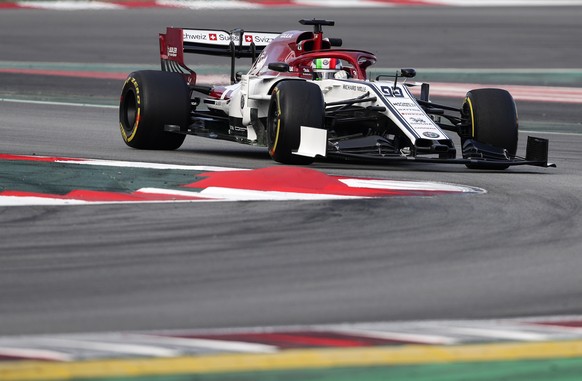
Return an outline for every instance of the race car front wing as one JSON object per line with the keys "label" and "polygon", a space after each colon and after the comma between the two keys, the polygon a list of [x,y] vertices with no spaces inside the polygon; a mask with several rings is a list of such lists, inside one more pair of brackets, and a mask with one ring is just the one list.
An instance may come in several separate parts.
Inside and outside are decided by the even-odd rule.
{"label": "race car front wing", "polygon": [[468,139],[463,143],[463,158],[447,158],[409,155],[402,153],[395,153],[382,144],[383,138],[377,137],[374,144],[370,144],[374,139],[366,139],[367,144],[357,145],[352,141],[349,147],[341,144],[334,144],[327,152],[326,156],[331,158],[370,162],[405,162],[459,164],[463,164],[477,167],[484,166],[493,169],[497,167],[504,168],[510,166],[526,165],[542,167],[556,167],[555,163],[548,163],[548,140],[543,138],[528,136],[525,158],[517,156],[509,156],[505,150]]}

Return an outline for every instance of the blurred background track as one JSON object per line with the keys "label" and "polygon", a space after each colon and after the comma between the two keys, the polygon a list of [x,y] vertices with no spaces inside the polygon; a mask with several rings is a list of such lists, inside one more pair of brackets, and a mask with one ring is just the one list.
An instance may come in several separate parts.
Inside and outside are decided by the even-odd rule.
{"label": "blurred background track", "polygon": [[[521,127],[550,139],[550,160],[558,163],[558,169],[514,168],[502,172],[474,171],[455,166],[400,165],[376,166],[318,160],[311,168],[331,174],[408,180],[443,181],[485,188],[489,193],[480,196],[377,200],[176,205],[0,208],[0,336],[140,330],[197,329],[414,320],[478,319],[526,316],[581,314],[582,221],[581,132],[579,105],[518,100]],[[182,9],[79,10],[73,13],[44,10],[0,10],[0,67],[9,68],[115,73],[117,77],[34,75],[0,70],[0,99],[43,100],[53,104],[0,102],[0,153],[47,155],[249,168],[276,167],[264,149],[189,137],[182,148],[176,152],[140,151],[127,148],[119,137],[116,106],[124,71],[158,67],[158,34],[171,25],[228,30],[237,27],[269,31],[296,29],[300,18],[335,19],[336,26],[326,31],[330,37],[342,37],[345,46],[374,51],[379,56],[378,66],[393,70],[402,67],[417,67],[420,81],[580,88],[582,51],[577,48],[582,34],[581,7],[393,7],[369,9],[302,8],[215,11]],[[191,58],[191,67],[217,65],[216,57]],[[76,107],[58,102],[74,102],[112,107]],[[460,106],[460,98],[442,100]],[[545,370],[556,369],[554,364],[544,363]],[[578,364],[567,365],[574,375]],[[526,135],[520,134],[520,153]]]}

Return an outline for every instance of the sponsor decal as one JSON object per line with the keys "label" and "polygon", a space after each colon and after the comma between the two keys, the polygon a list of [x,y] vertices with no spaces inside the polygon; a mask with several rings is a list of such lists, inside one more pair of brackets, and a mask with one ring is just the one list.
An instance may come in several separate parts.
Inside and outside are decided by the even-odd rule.
{"label": "sponsor decal", "polygon": [[257,45],[265,46],[279,36],[275,34],[262,34],[256,33],[252,35],[251,43],[252,42],[253,42]]}
{"label": "sponsor decal", "polygon": [[345,84],[341,87],[345,90],[352,91],[365,92],[369,89],[365,86],[362,86],[350,84]]}
{"label": "sponsor decal", "polygon": [[421,134],[424,136],[433,139],[439,138],[440,136],[439,134],[432,132],[428,132],[428,131]]}
{"label": "sponsor decal", "polygon": [[433,131],[438,131],[434,126],[430,125],[415,125],[414,127],[416,131],[421,130],[426,130]]}
{"label": "sponsor decal", "polygon": [[178,48],[177,47],[173,47],[169,46],[167,48],[167,53],[168,57],[177,57],[178,52]]}
{"label": "sponsor decal", "polygon": [[[183,30],[183,38],[184,42],[202,43],[221,45],[228,45],[231,41],[238,44],[240,41],[240,35],[236,33],[229,33],[225,31],[207,30]],[[272,33],[245,33],[243,36],[243,40],[242,44],[245,46],[249,46],[253,43],[260,46],[265,46],[280,35]]]}
{"label": "sponsor decal", "polygon": [[213,31],[183,30],[183,38],[184,42],[203,43],[217,45],[227,45],[231,39],[229,34],[225,32],[221,31]]}
{"label": "sponsor decal", "polygon": [[183,37],[184,41],[191,42],[209,41],[209,35],[206,33],[192,33],[185,30],[183,32]]}
{"label": "sponsor decal", "polygon": [[419,111],[404,111],[398,110],[401,115],[406,116],[424,116],[424,113],[423,113]]}
{"label": "sponsor decal", "polygon": [[408,119],[411,123],[418,124],[427,125],[431,125],[431,122],[428,120],[424,118],[413,117]]}
{"label": "sponsor decal", "polygon": [[388,86],[380,86],[380,89],[385,96],[390,97],[398,97],[403,98],[404,96],[402,89],[397,87],[395,88]]}
{"label": "sponsor decal", "polygon": [[413,102],[400,101],[391,102],[391,103],[398,108],[403,107],[407,107],[417,109],[416,104],[412,103]]}

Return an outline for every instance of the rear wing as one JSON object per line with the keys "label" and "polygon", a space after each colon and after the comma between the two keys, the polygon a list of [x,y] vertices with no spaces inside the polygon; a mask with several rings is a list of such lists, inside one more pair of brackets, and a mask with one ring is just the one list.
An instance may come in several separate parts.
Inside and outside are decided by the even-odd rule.
{"label": "rear wing", "polygon": [[231,57],[231,82],[235,83],[235,76],[234,71],[236,58],[248,57],[255,61],[259,53],[274,39],[278,37],[280,33],[249,31],[238,29],[229,32],[224,30],[191,29],[168,27],[166,32],[159,35],[161,67],[163,71],[177,72],[184,75],[188,83],[192,85],[196,83],[196,75],[194,71],[187,67],[184,61],[184,53],[193,53],[220,56]]}

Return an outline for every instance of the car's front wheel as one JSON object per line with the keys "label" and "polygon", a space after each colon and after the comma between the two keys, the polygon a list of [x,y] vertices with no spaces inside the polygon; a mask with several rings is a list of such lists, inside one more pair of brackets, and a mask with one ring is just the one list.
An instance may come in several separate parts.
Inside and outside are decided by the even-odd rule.
{"label": "car's front wheel", "polygon": [[[470,126],[470,130],[466,136],[462,136],[463,140],[470,139],[499,148],[505,149],[510,157],[515,156],[517,150],[518,138],[518,118],[516,106],[513,98],[508,91],[501,89],[482,89],[472,90],[467,93],[463,107],[463,112]],[[484,163],[474,164],[467,164],[467,167],[474,169],[505,169],[509,165],[488,163]]]}
{"label": "car's front wheel", "polygon": [[297,80],[279,82],[273,89],[269,107],[267,125],[267,138],[269,154],[275,161],[286,164],[299,165],[312,163],[315,158],[292,154],[299,148],[301,126],[306,126],[314,128],[324,128],[325,105],[321,89],[315,84],[309,82]]}
{"label": "car's front wheel", "polygon": [[169,125],[176,126],[183,130],[188,127],[191,106],[189,89],[180,74],[160,71],[137,71],[130,74],[124,84],[120,100],[119,112],[120,130],[123,140],[128,146],[139,149],[172,150],[179,148],[185,139],[185,134],[174,133],[165,131],[164,126]]}

